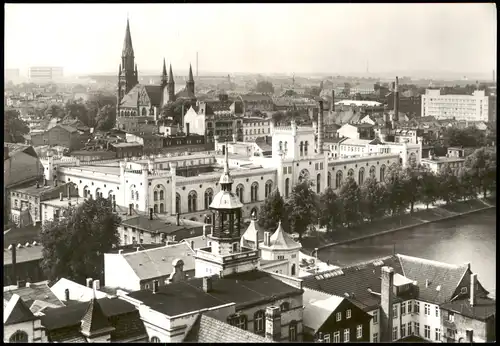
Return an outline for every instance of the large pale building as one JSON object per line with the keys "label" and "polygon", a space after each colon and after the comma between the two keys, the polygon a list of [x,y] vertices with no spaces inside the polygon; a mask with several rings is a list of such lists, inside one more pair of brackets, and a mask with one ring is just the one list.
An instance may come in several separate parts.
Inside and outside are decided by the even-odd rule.
{"label": "large pale building", "polygon": [[427,89],[425,95],[422,95],[421,107],[422,107],[421,117],[432,116],[439,120],[440,119],[450,119],[474,121],[488,121],[489,109],[489,99],[484,90],[477,90],[473,92],[473,95],[441,95],[440,90]]}
{"label": "large pale building", "polygon": [[63,78],[63,67],[49,67],[37,66],[35,67],[29,67],[29,78],[31,81],[46,82],[54,81]]}

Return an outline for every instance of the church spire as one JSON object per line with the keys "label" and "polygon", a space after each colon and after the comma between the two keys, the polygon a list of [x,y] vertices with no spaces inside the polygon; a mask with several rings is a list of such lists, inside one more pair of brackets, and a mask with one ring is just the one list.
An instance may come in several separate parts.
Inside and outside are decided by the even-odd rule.
{"label": "church spire", "polygon": [[193,74],[192,70],[192,67],[190,63],[189,74],[188,81],[191,82],[195,83],[194,82]]}
{"label": "church spire", "polygon": [[168,81],[165,58],[163,60],[163,67],[161,79],[161,87],[163,88],[167,85]]}
{"label": "church spire", "polygon": [[186,83],[186,88],[190,97],[194,97],[195,91],[195,82],[193,77],[192,68],[191,64],[190,63],[189,74],[188,79]]}
{"label": "church spire", "polygon": [[134,57],[134,51],[133,49],[131,36],[130,29],[129,20],[127,17],[127,21],[126,32],[123,47],[122,53],[122,57],[124,57],[129,56]]}
{"label": "church spire", "polygon": [[169,70],[168,79],[169,83],[174,83],[174,79],[172,69],[172,67],[170,63]]}

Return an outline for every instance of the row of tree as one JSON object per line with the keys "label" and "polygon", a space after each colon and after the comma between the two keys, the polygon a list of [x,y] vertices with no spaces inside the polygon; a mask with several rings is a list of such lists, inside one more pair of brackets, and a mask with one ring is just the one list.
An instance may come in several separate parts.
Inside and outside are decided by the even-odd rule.
{"label": "row of tree", "polygon": [[331,232],[345,227],[349,228],[363,223],[370,222],[388,215],[403,215],[408,209],[413,212],[415,204],[422,203],[428,207],[440,199],[448,203],[456,201],[477,198],[478,193],[482,193],[486,198],[487,192],[496,190],[496,152],[481,148],[468,157],[463,168],[457,170],[446,164],[437,175],[422,165],[404,168],[399,165],[393,165],[388,170],[383,181],[377,181],[375,177],[368,178],[359,186],[351,176],[345,179],[337,195],[330,187],[320,195],[315,194],[312,188],[313,183],[306,180],[298,184],[293,188],[289,198],[284,200],[277,189],[266,201],[261,208],[259,223],[266,231],[274,232],[280,220],[285,230],[298,234],[300,238],[306,233],[310,225],[317,224]]}

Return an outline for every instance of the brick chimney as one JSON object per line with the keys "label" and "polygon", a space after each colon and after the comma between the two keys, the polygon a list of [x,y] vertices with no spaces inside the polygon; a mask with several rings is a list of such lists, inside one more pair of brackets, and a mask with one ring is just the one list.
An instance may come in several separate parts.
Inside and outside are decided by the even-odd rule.
{"label": "brick chimney", "polygon": [[133,205],[134,204],[129,204],[129,211],[128,215],[131,216],[132,215]]}
{"label": "brick chimney", "polygon": [[86,287],[91,288],[92,288],[92,284],[93,280],[92,278],[87,278],[86,281]]}
{"label": "brick chimney", "polygon": [[61,191],[59,194],[60,201],[63,201],[63,194]]}
{"label": "brick chimney", "polygon": [[321,99],[319,102],[318,125],[318,153],[321,154],[323,153],[324,133],[323,114],[323,102]]}
{"label": "brick chimney", "polygon": [[208,293],[212,291],[212,277],[203,277],[203,291],[206,293]]}
{"label": "brick chimney", "polygon": [[399,122],[399,89],[398,84],[399,84],[397,75],[396,77],[394,93],[394,114],[393,121],[397,122],[398,120]]}
{"label": "brick chimney", "polygon": [[94,280],[93,283],[93,289],[97,291],[98,290],[100,289],[100,280]]}
{"label": "brick chimney", "polygon": [[269,246],[270,244],[270,232],[264,232],[264,244],[265,246]]}
{"label": "brick chimney", "polygon": [[477,278],[477,274],[471,274],[470,277],[470,295],[469,302],[471,306],[475,306],[476,304],[476,296]]}
{"label": "brick chimney", "polygon": [[265,316],[266,318],[265,335],[266,339],[274,341],[280,341],[281,337],[281,312],[279,307],[274,306],[270,306],[266,308]]}
{"label": "brick chimney", "polygon": [[332,101],[330,107],[331,112],[334,112],[335,110],[335,92],[336,91],[332,90]]}
{"label": "brick chimney", "polygon": [[180,214],[178,213],[176,213],[176,225],[179,226],[180,224]]}
{"label": "brick chimney", "polygon": [[70,293],[69,289],[65,289],[65,301],[69,301],[70,299]]}
{"label": "brick chimney", "polygon": [[394,276],[394,272],[393,268],[387,266],[381,267],[381,306],[380,310],[381,330],[381,341],[392,342],[393,313],[393,294]]}

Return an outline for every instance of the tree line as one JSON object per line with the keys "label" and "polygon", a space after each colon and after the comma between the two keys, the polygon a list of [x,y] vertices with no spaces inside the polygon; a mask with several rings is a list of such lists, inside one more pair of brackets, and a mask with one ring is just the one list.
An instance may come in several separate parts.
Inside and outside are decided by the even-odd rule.
{"label": "tree line", "polygon": [[383,181],[377,181],[375,177],[369,177],[360,185],[351,177],[346,178],[337,194],[329,187],[319,196],[313,190],[313,183],[305,179],[293,188],[289,197],[285,200],[277,189],[269,196],[261,207],[259,224],[265,231],[274,232],[279,221],[287,232],[298,234],[300,239],[304,236],[311,225],[318,225],[326,228],[327,232],[332,232],[377,220],[386,216],[401,216],[409,210],[413,214],[415,204],[422,203],[428,207],[439,200],[449,203],[477,198],[480,192],[485,198],[488,192],[496,191],[496,152],[485,148],[480,148],[467,157],[463,167],[457,168],[446,165],[436,174],[421,164],[406,168],[396,164],[388,168]]}

